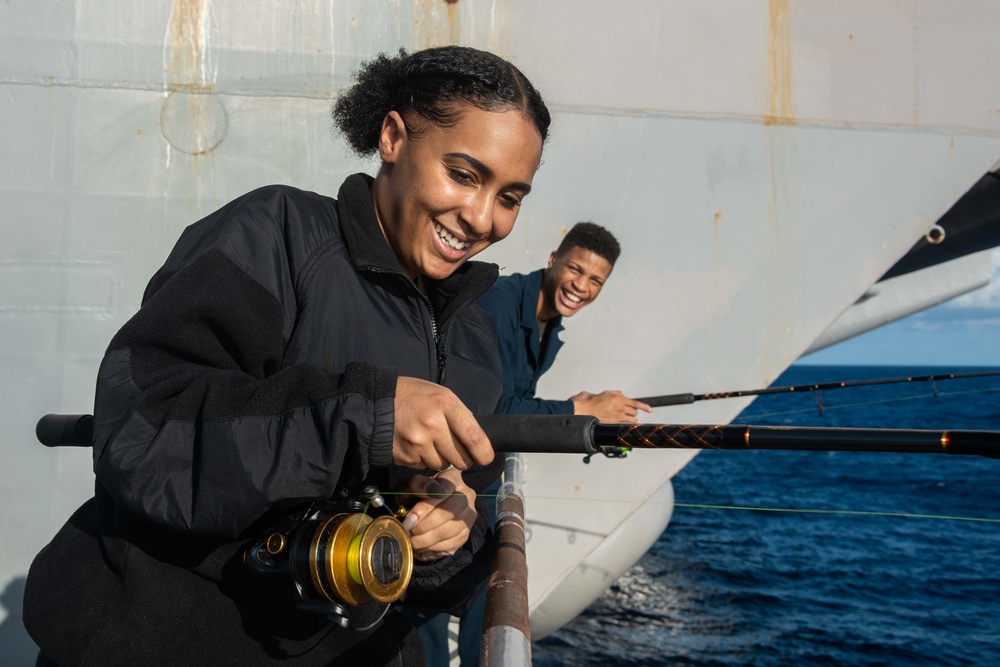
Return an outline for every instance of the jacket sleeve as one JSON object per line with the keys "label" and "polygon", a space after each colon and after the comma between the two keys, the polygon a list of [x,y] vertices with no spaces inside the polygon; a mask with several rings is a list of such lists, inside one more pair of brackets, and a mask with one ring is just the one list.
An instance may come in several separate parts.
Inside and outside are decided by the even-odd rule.
{"label": "jacket sleeve", "polygon": [[473,527],[468,542],[453,555],[430,563],[416,563],[404,600],[407,606],[423,614],[446,613],[457,616],[465,615],[479,593],[485,587],[490,571],[490,557],[493,546],[493,533],[488,521],[485,503],[493,500],[477,498],[476,507],[478,514],[476,523]]}
{"label": "jacket sleeve", "polygon": [[[390,465],[396,371],[363,363],[351,364],[339,375],[311,366],[281,366],[283,353],[295,314],[294,284],[283,236],[281,207],[272,201],[235,207],[194,234],[186,232],[168,263],[151,283],[140,311],[116,334],[100,367],[95,406],[94,466],[97,479],[125,510],[176,530],[234,538],[275,505],[331,496],[337,484],[361,480],[372,468]],[[250,258],[240,256],[241,249],[257,254]]]}
{"label": "jacket sleeve", "polygon": [[[523,365],[523,336],[519,319],[521,304],[509,291],[493,289],[480,300],[480,306],[488,313],[494,324],[500,353],[503,381],[503,396],[499,412],[509,414],[573,414],[574,408],[572,401],[566,400],[537,399],[532,391],[521,395],[517,389],[515,379],[519,365]],[[520,369],[524,372],[530,372],[530,369]]]}

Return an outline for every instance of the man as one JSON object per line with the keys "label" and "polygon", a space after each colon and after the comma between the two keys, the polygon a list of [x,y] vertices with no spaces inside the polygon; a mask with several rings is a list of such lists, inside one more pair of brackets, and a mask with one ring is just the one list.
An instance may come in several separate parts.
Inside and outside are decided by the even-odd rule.
{"label": "man", "polygon": [[[541,399],[535,396],[537,381],[551,367],[562,344],[558,336],[563,329],[562,318],[571,317],[596,299],[610,275],[620,252],[619,243],[609,231],[591,222],[579,222],[572,228],[549,258],[548,266],[526,275],[516,274],[501,277],[479,303],[494,320],[500,350],[503,384],[502,413],[592,415],[602,421],[614,423],[636,423],[638,410],[652,411],[647,404],[628,398],[619,391],[604,391],[597,395],[583,391],[566,400]],[[478,664],[486,597],[484,591],[461,620],[458,641],[462,667]],[[428,666],[443,667],[448,664],[448,615],[442,614],[428,620],[418,629],[428,649]],[[490,509],[494,509],[491,496],[500,488],[497,482],[485,491]]]}
{"label": "man", "polygon": [[605,391],[599,394],[581,392],[566,400],[537,399],[535,392],[539,378],[550,369],[562,344],[558,337],[563,328],[563,318],[571,317],[596,299],[610,275],[620,252],[619,243],[609,231],[592,222],[580,222],[573,227],[550,256],[547,268],[528,273],[500,277],[494,287],[478,301],[495,322],[503,373],[503,402],[500,412],[523,414],[572,414],[593,415],[602,421],[615,423],[636,422],[638,410],[651,411],[648,405],[625,396],[619,391]]}

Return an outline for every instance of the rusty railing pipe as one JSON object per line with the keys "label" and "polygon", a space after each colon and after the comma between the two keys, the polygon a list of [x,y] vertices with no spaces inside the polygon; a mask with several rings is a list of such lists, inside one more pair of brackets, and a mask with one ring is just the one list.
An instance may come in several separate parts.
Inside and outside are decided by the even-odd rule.
{"label": "rusty railing pipe", "polygon": [[505,460],[504,481],[497,495],[497,516],[495,524],[496,539],[488,584],[480,662],[485,667],[525,667],[531,665],[530,632],[528,606],[527,571],[525,547],[525,529],[522,461],[519,453],[507,453]]}

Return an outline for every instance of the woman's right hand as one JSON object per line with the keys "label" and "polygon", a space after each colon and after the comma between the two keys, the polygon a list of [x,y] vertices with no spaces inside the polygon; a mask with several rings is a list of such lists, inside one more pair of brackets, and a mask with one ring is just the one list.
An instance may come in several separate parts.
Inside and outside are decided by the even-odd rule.
{"label": "woman's right hand", "polygon": [[397,381],[394,405],[395,416],[393,446],[393,462],[398,465],[420,469],[444,470],[451,466],[463,471],[476,464],[485,465],[493,461],[494,454],[491,443],[472,413],[453,392],[442,386],[416,378],[400,376]]}

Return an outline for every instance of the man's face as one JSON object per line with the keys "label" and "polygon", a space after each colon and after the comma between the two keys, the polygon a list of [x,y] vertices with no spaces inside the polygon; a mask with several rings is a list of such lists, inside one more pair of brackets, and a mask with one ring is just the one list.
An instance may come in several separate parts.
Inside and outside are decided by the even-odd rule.
{"label": "man's face", "polygon": [[543,279],[539,317],[544,320],[557,315],[569,317],[596,299],[612,270],[612,264],[602,257],[589,250],[578,247],[574,247],[558,256],[554,252],[550,257],[548,268]]}

